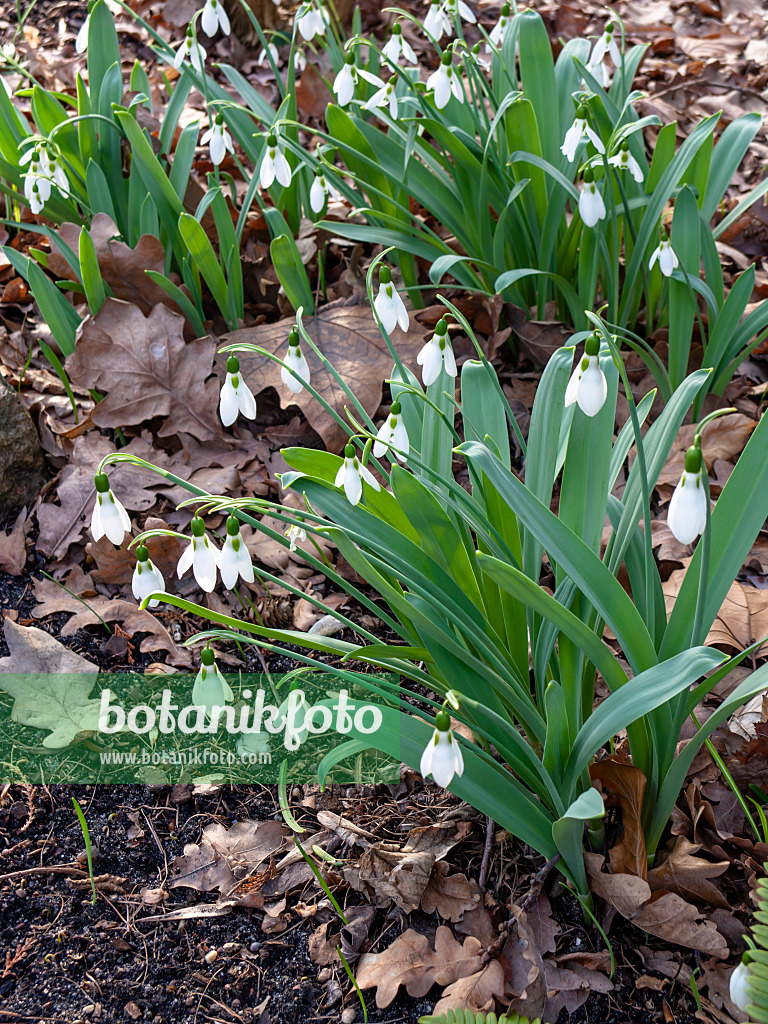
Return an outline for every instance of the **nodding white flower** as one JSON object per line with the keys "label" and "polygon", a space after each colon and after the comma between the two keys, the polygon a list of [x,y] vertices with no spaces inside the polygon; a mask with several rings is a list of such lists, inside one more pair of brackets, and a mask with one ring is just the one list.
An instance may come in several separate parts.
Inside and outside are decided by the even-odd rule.
{"label": "nodding white flower", "polygon": [[280,149],[277,135],[273,131],[268,134],[266,142],[266,153],[263,158],[260,169],[260,186],[265,190],[271,187],[275,179],[283,187],[288,187],[291,181],[292,171],[286,157]]}
{"label": "nodding white flower", "polygon": [[666,233],[662,231],[662,237],[660,243],[654,251],[649,262],[649,270],[652,269],[657,260],[662,274],[667,277],[670,277],[675,269],[679,266],[679,260],[667,237]]}
{"label": "nodding white flower", "polygon": [[50,178],[62,194],[66,197],[69,193],[69,183],[66,174],[55,156],[53,157],[48,157],[47,166],[46,176]]}
{"label": "nodding white flower", "polygon": [[427,34],[434,38],[435,42],[439,42],[443,35],[446,34],[450,36],[453,32],[453,24],[445,9],[445,5],[438,0],[433,0],[424,20],[424,29]]}
{"label": "nodding white flower", "polygon": [[355,59],[353,53],[348,53],[345,58],[345,63],[334,79],[333,90],[340,106],[345,106],[349,104],[354,96],[355,86],[357,82],[355,64]]}
{"label": "nodding white flower", "polygon": [[403,332],[407,332],[409,325],[409,316],[401,297],[392,283],[392,277],[390,268],[382,265],[379,269],[380,288],[374,302],[376,312],[387,334],[391,334],[398,324]]}
{"label": "nodding white flower", "polygon": [[25,192],[29,203],[30,211],[35,215],[41,212],[48,198],[43,198],[40,189],[41,179],[26,179],[30,181],[30,189],[27,194],[26,183],[25,181]]}
{"label": "nodding white flower", "polygon": [[396,81],[396,77],[394,74],[386,84],[382,82],[381,86],[364,105],[365,110],[374,110],[388,105],[390,115],[395,121],[398,117],[398,100],[395,91]]}
{"label": "nodding white flower", "polygon": [[254,579],[254,570],[248,550],[240,534],[240,525],[238,519],[232,515],[227,518],[226,527],[227,536],[220,554],[219,569],[224,586],[228,590],[234,589],[239,575],[246,582],[251,583]]}
{"label": "nodding white flower", "polygon": [[603,62],[606,54],[609,54],[614,64],[618,68],[621,64],[621,54],[614,37],[615,23],[611,21],[606,27],[603,33],[595,43],[589,57],[589,64],[595,67]]}
{"label": "nodding white flower", "polygon": [[494,26],[489,36],[489,41],[486,45],[486,52],[489,53],[493,52],[493,46],[499,49],[501,49],[508,26],[510,22],[511,9],[509,3],[504,3],[501,9],[498,21]]}
{"label": "nodding white flower", "polygon": [[731,1001],[743,1012],[747,1012],[747,1005],[750,999],[747,989],[749,982],[748,966],[742,961],[731,973],[729,985],[729,993]]}
{"label": "nodding white flower", "polygon": [[192,538],[189,544],[183,552],[178,562],[177,569],[177,574],[180,579],[191,566],[196,580],[203,590],[210,593],[216,586],[216,575],[220,556],[220,552],[210,541],[205,531],[205,526],[202,518],[195,516],[191,521]]}
{"label": "nodding white flower", "polygon": [[311,209],[316,213],[320,213],[323,209],[327,199],[332,196],[338,199],[339,195],[338,191],[327,183],[322,167],[316,170],[314,180],[311,187],[309,196]]}
{"label": "nodding white flower", "polygon": [[382,55],[394,63],[398,63],[401,55],[407,63],[417,64],[418,60],[410,44],[404,37],[402,33],[402,25],[397,21],[392,28],[392,34],[382,50]]}
{"label": "nodding white flower", "polygon": [[583,180],[583,186],[580,194],[578,206],[580,216],[584,224],[588,227],[594,227],[598,221],[606,217],[606,211],[602,195],[595,183],[593,171],[589,167],[584,171]]}
{"label": "nodding white flower", "polygon": [[439,68],[428,77],[425,89],[434,91],[434,102],[438,110],[446,106],[452,93],[460,102],[464,102],[464,95],[459,76],[452,66],[452,55],[447,52],[442,56]]}
{"label": "nodding white flower", "polygon": [[271,42],[266,49],[264,47],[259,51],[256,62],[257,66],[263,66],[267,63],[268,53],[271,55],[273,61],[277,63],[279,59],[279,51],[277,45]]}
{"label": "nodding white flower", "polygon": [[707,499],[703,476],[704,471],[701,448],[695,444],[686,451],[684,470],[672,496],[667,515],[667,524],[675,537],[681,544],[691,544],[704,530],[706,523]]}
{"label": "nodding white flower", "polygon": [[644,180],[644,176],[643,171],[639,164],[629,151],[629,144],[624,140],[619,151],[608,159],[608,164],[616,167],[620,170],[629,170],[635,181],[639,183]]}
{"label": "nodding white flower", "polygon": [[129,515],[120,501],[116,499],[110,488],[107,475],[99,472],[95,477],[96,499],[92,515],[90,532],[95,541],[106,535],[111,542],[119,547],[122,543],[125,535],[131,531],[131,523]]}
{"label": "nodding white flower", "polygon": [[229,426],[234,423],[240,413],[248,419],[255,419],[257,410],[255,399],[252,393],[240,374],[239,360],[232,354],[227,360],[226,367],[226,378],[220,393],[219,414],[224,426]]}
{"label": "nodding white flower", "polygon": [[[290,329],[288,341],[288,352],[285,359],[286,367],[281,367],[281,378],[284,385],[296,395],[304,388],[302,381],[308,384],[310,380],[310,370],[305,357],[300,348],[300,334],[298,328],[294,326]],[[301,379],[299,380],[291,374],[290,369]]]}
{"label": "nodding white flower", "polygon": [[599,339],[593,333],[585,341],[585,353],[570,378],[565,395],[565,408],[577,402],[580,408],[588,417],[593,417],[603,408],[607,395],[607,383],[599,362]]}
{"label": "nodding white flower", "polygon": [[[489,61],[483,57],[480,56],[480,44],[476,43],[468,52],[468,57],[479,67],[485,71],[489,71],[491,66]],[[491,53],[490,49],[486,44],[486,51]]]}
{"label": "nodding white flower", "polygon": [[[19,165],[22,167],[31,162],[35,162],[39,165],[38,172],[42,172],[48,165],[48,155],[46,146],[44,141],[39,141],[22,150],[19,160]],[[27,140],[23,140],[19,145],[19,150]]]}
{"label": "nodding white flower", "polygon": [[226,11],[221,0],[206,0],[201,17],[201,24],[204,31],[209,37],[213,37],[220,28],[223,35],[230,35],[230,22]]}
{"label": "nodding white flower", "polygon": [[28,170],[24,173],[24,193],[34,214],[39,213],[46,202],[50,199],[54,185],[65,198],[69,195],[69,184],[66,174],[55,156],[50,156],[45,145],[40,144],[26,151],[20,159],[20,166],[28,166]]}
{"label": "nodding white flower", "polygon": [[227,152],[234,153],[232,138],[224,125],[223,115],[219,113],[201,139],[201,145],[208,144],[212,163],[217,166],[223,161]]}
{"label": "nodding white flower", "polygon": [[295,23],[296,27],[302,36],[306,41],[310,41],[316,35],[324,35],[328,24],[326,15],[324,11],[313,3],[308,3],[301,14],[301,9]]}
{"label": "nodding white flower", "polygon": [[193,705],[205,708],[206,715],[210,718],[213,707],[221,707],[234,699],[233,691],[216,665],[214,651],[209,647],[205,647],[201,653],[201,666],[194,683],[192,693],[192,699]]}
{"label": "nodding white flower", "polygon": [[457,371],[454,354],[447,333],[447,322],[444,316],[436,325],[434,334],[417,355],[417,362],[422,368],[422,378],[424,386],[429,386],[437,380],[442,369],[450,376],[456,378]]}
{"label": "nodding white flower", "polygon": [[587,123],[588,109],[586,105],[580,104],[577,109],[574,121],[567,131],[560,151],[565,155],[569,162],[573,162],[579,147],[585,139],[590,141],[601,155],[605,153],[605,148],[600,138]]}
{"label": "nodding white flower", "polygon": [[285,531],[285,535],[289,542],[289,548],[291,552],[296,552],[298,542],[305,542],[307,539],[307,533],[303,528],[297,525],[292,525]]}
{"label": "nodding white flower", "polygon": [[435,730],[422,755],[420,766],[421,775],[425,778],[431,774],[435,782],[443,788],[447,787],[455,775],[462,777],[464,770],[464,763],[460,747],[450,727],[450,716],[442,709],[435,717]]}
{"label": "nodding white flower", "polygon": [[362,482],[364,481],[376,490],[380,490],[380,484],[366,467],[361,464],[356,453],[353,445],[349,444],[345,446],[343,462],[335,478],[334,485],[338,487],[343,487],[347,499],[353,506],[358,504],[362,496]]}
{"label": "nodding white flower", "polygon": [[187,27],[187,32],[184,40],[178,49],[174,58],[173,65],[176,69],[180,68],[184,60],[188,60],[196,71],[202,75],[207,54],[203,46],[198,42],[192,24]]}
{"label": "nodding white flower", "polygon": [[[391,407],[390,412],[378,432],[378,440],[374,442],[373,453],[376,458],[388,457],[391,462],[393,454],[400,462],[404,462],[410,450],[409,440],[406,428],[401,415],[401,404],[395,400]],[[399,450],[393,452],[392,447]]]}
{"label": "nodding white flower", "polygon": [[477,20],[475,15],[464,0],[445,0],[445,5],[446,13],[452,18],[459,16],[466,22],[474,24]]}
{"label": "nodding white flower", "polygon": [[75,42],[75,48],[77,54],[87,51],[90,17],[90,10],[77,34]]}
{"label": "nodding white flower", "polygon": [[[147,547],[141,543],[136,550],[137,561],[132,578],[132,592],[137,601],[141,602],[153,592],[165,592],[165,581],[163,575],[150,559]],[[152,599],[149,603],[150,608],[156,607],[159,603],[159,599]]]}
{"label": "nodding white flower", "polygon": [[294,70],[300,73],[306,69],[307,65],[307,59],[304,54],[300,49],[296,49],[294,53]]}

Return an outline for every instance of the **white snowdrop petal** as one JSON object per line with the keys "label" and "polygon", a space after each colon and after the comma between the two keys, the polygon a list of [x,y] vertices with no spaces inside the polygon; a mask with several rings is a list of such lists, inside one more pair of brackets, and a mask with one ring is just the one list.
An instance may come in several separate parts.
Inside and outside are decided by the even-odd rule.
{"label": "white snowdrop petal", "polygon": [[359,473],[362,480],[377,491],[381,489],[380,485],[369,469],[361,464],[359,467]]}
{"label": "white snowdrop petal", "polygon": [[274,162],[275,176],[279,184],[286,188],[290,185],[292,174],[291,168],[284,154],[279,152],[275,155]]}
{"label": "white snowdrop petal", "polygon": [[193,559],[193,572],[196,580],[203,590],[207,592],[213,592],[216,582],[217,560],[212,547],[206,537],[196,538]]}
{"label": "white snowdrop petal", "polygon": [[90,531],[94,540],[97,541],[106,534],[105,533],[101,517],[101,505],[98,493],[96,499],[92,515]]}
{"label": "white snowdrop petal", "polygon": [[747,1005],[750,1001],[747,991],[747,986],[749,981],[747,965],[742,962],[732,972],[729,983],[729,992],[731,1001],[742,1011],[746,1013]]}
{"label": "white snowdrop petal", "polygon": [[353,459],[345,459],[344,484],[344,491],[349,502],[354,506],[360,502],[362,495],[362,483],[360,474],[355,468]]}
{"label": "white snowdrop petal", "polygon": [[598,357],[590,357],[590,365],[579,380],[577,400],[580,408],[588,417],[593,417],[603,408],[607,395],[607,383],[603,372],[600,368]]}
{"label": "white snowdrop petal", "polygon": [[219,413],[222,422],[224,426],[230,426],[237,419],[239,408],[238,396],[232,382],[232,374],[228,373],[220,394]]}
{"label": "white snowdrop petal", "polygon": [[684,472],[674,492],[668,509],[667,520],[668,525],[673,534],[680,543],[691,544],[703,532],[706,522],[706,500],[705,489],[698,474]]}
{"label": "white snowdrop petal", "polygon": [[257,408],[255,399],[249,388],[241,378],[239,387],[237,390],[237,395],[240,413],[245,417],[249,419],[255,419],[257,412]]}
{"label": "white snowdrop petal", "polygon": [[194,547],[192,541],[190,541],[182,553],[177,565],[177,575],[180,579],[184,574],[193,564],[194,552]]}

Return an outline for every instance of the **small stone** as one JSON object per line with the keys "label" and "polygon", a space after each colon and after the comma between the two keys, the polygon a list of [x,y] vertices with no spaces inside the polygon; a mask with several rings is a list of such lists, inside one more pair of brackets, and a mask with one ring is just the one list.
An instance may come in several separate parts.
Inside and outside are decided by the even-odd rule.
{"label": "small stone", "polygon": [[129,1002],[125,1007],[125,1013],[134,1020],[138,1020],[142,1015],[142,1011],[138,1005],[134,1002]]}
{"label": "small stone", "polygon": [[204,959],[206,964],[212,964],[218,957],[218,952],[215,948],[206,953]]}
{"label": "small stone", "polygon": [[348,1008],[343,1010],[341,1014],[341,1020],[342,1024],[354,1024],[356,1017],[357,1013],[354,1008]]}
{"label": "small stone", "polygon": [[225,955],[232,955],[238,952],[242,947],[241,943],[235,942],[226,942],[221,948],[221,953]]}
{"label": "small stone", "polygon": [[184,784],[180,783],[174,785],[171,790],[170,799],[171,803],[175,805],[180,805],[185,803],[192,799],[193,787],[191,784]]}
{"label": "small stone", "polygon": [[84,1015],[89,1016],[94,1013],[95,1007],[93,1004],[88,1004],[84,1006],[82,1011]]}
{"label": "small stone", "polygon": [[261,945],[260,941],[255,941],[250,944],[249,949],[250,952],[255,953],[259,952]]}
{"label": "small stone", "polygon": [[45,462],[37,430],[27,410],[15,390],[0,377],[0,518],[4,518],[24,506],[32,504],[39,495],[47,476]]}
{"label": "small stone", "polygon": [[191,995],[185,999],[185,1005],[189,1007],[194,1006],[196,1001],[195,997]]}
{"label": "small stone", "polygon": [[318,974],[318,983],[324,984],[330,980],[333,976],[333,972],[328,968],[323,968]]}

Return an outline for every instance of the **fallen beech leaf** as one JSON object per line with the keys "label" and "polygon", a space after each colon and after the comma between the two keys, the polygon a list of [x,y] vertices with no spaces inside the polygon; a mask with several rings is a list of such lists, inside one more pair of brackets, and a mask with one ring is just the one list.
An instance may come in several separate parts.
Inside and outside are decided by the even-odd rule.
{"label": "fallen beech leaf", "polygon": [[695,855],[700,849],[700,845],[691,843],[683,836],[677,836],[667,857],[648,872],[647,879],[652,890],[666,890],[674,893],[687,900],[700,900],[728,910],[730,905],[721,892],[709,879],[723,874],[729,866],[729,861],[713,863]]}
{"label": "fallen beech leaf", "polygon": [[513,307],[507,307],[512,311],[507,315],[514,334],[518,341],[521,351],[530,358],[536,367],[543,368],[557,349],[565,345],[572,332],[567,324],[557,321],[533,321],[528,319],[527,311]]}
{"label": "fallen beech leaf", "polygon": [[31,525],[27,515],[27,511],[25,507],[19,514],[11,530],[7,532],[0,532],[0,570],[17,577],[24,571],[27,556],[26,549],[26,536]]}
{"label": "fallen beech leaf", "polygon": [[261,821],[237,821],[230,829],[217,822],[206,827],[199,844],[185,844],[183,855],[176,858],[172,865],[175,875],[168,884],[169,889],[183,886],[207,893],[217,888],[225,900],[255,874],[264,863],[284,848],[289,831],[282,823],[273,820]]}
{"label": "fallen beech leaf", "polygon": [[590,777],[600,782],[603,788],[609,795],[605,802],[607,807],[620,807],[623,832],[621,838],[609,851],[610,864],[615,873],[630,873],[645,879],[647,871],[647,857],[645,840],[641,822],[642,802],[646,784],[645,776],[636,766],[618,761],[613,755],[590,766]]}
{"label": "fallen beech leaf", "polygon": [[[371,417],[381,402],[383,381],[392,374],[393,361],[367,303],[351,307],[336,303],[326,306],[315,316],[304,319],[305,328],[320,350],[355,394]],[[297,404],[311,425],[323,439],[329,451],[338,452],[347,437],[346,433],[315,399],[304,389],[295,396],[281,382],[281,367],[268,357],[250,352],[240,352],[238,356],[243,376],[254,395],[270,386],[276,388],[282,408]],[[287,353],[287,329],[284,321],[232,331],[219,339],[222,344],[246,343],[259,346],[283,359]],[[340,416],[344,417],[344,408],[350,401],[312,351],[304,345],[303,350],[310,367],[312,386]],[[405,335],[397,328],[391,337],[404,363],[416,372],[415,358],[424,343],[426,331],[412,318],[409,330]]]}
{"label": "fallen beech leaf", "polygon": [[544,963],[548,998],[542,1013],[542,1020],[555,1021],[563,1008],[570,1015],[574,1014],[587,1000],[592,993],[604,993],[612,991],[614,987],[611,981],[603,974],[571,960],[569,968],[561,968],[550,959],[546,959]]}
{"label": "fallen beech leaf", "polygon": [[139,424],[156,416],[167,417],[158,432],[160,437],[187,434],[200,441],[216,437],[222,433],[217,417],[219,384],[216,380],[208,380],[217,343],[211,338],[202,338],[186,344],[183,337],[184,318],[162,305],[155,306],[147,318],[135,304],[108,298],[97,316],[85,322],[75,352],[66,359],[66,370],[74,382],[107,394],[92,412],[92,422],[101,427],[116,427]]}
{"label": "fallen beech leaf", "polygon": [[302,117],[302,123],[306,123],[307,118],[314,117],[318,119],[323,118],[328,104],[334,99],[323,79],[314,64],[308,64],[296,83],[295,98],[298,110]]}

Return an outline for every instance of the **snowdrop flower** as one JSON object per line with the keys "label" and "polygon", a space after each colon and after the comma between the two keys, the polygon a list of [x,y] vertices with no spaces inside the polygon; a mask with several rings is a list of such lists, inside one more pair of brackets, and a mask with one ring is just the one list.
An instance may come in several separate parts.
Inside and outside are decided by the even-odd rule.
{"label": "snowdrop flower", "polygon": [[[23,150],[19,158],[19,165],[22,167],[31,162],[35,162],[45,168],[48,164],[48,156],[46,147],[43,141],[42,140]],[[19,144],[20,150],[26,140]],[[42,169],[39,166],[38,170]]]}
{"label": "snowdrop flower", "polygon": [[[163,575],[150,559],[147,547],[142,544],[137,547],[136,552],[137,561],[132,578],[132,593],[139,603],[154,592],[165,592],[165,583]],[[151,609],[159,604],[159,599],[154,599],[148,602]]]}
{"label": "snowdrop flower", "polygon": [[606,211],[602,195],[595,183],[593,170],[589,167],[584,170],[583,185],[580,195],[578,207],[582,222],[588,227],[594,227],[598,221],[606,217]]}
{"label": "snowdrop flower", "polygon": [[667,277],[670,277],[675,269],[679,266],[679,260],[668,239],[666,232],[662,231],[662,235],[660,243],[654,251],[649,262],[649,270],[652,269],[657,260],[662,274]]}
{"label": "snowdrop flower", "polygon": [[254,571],[248,550],[240,534],[240,525],[238,519],[231,514],[226,521],[226,530],[227,536],[220,555],[219,568],[223,584],[227,590],[234,590],[239,575],[245,582],[251,583],[254,579]]}
{"label": "snowdrop flower", "polygon": [[463,20],[472,24],[476,23],[477,18],[464,0],[445,0],[445,4],[446,12],[450,17],[454,19],[458,16]]}
{"label": "snowdrop flower", "polygon": [[88,39],[90,16],[90,3],[88,12],[84,21],[76,36],[75,45],[75,51],[79,54],[87,51]]}
{"label": "snowdrop flower", "polygon": [[383,107],[388,105],[390,115],[395,121],[398,116],[398,100],[395,92],[396,78],[394,74],[387,83],[381,82],[381,86],[364,105],[365,110],[372,110]]}
{"label": "snowdrop flower", "polygon": [[565,155],[569,162],[573,162],[579,147],[585,139],[590,141],[601,155],[605,153],[605,148],[600,138],[587,123],[588,109],[585,104],[580,104],[577,108],[574,121],[566,133],[561,151]]}
{"label": "snowdrop flower", "polygon": [[333,91],[336,95],[339,106],[347,106],[353,97],[356,83],[355,60],[353,53],[348,53],[345,58],[345,62],[342,68],[336,76],[333,85]]}
{"label": "snowdrop flower", "polygon": [[69,183],[66,174],[55,156],[47,158],[47,170],[41,172],[51,180],[65,197],[69,194]]}
{"label": "snowdrop flower", "polygon": [[606,27],[603,34],[595,43],[591,52],[588,63],[594,67],[603,62],[606,54],[609,54],[614,64],[617,68],[620,66],[622,58],[617,44],[614,37],[615,23],[611,21]]}
{"label": "snowdrop flower", "polygon": [[328,185],[322,167],[316,170],[315,174],[315,178],[311,187],[309,196],[311,209],[316,213],[320,213],[323,209],[327,199],[331,196],[338,197],[339,194],[336,189]]}
{"label": "snowdrop flower", "polygon": [[447,15],[444,4],[441,4],[440,0],[432,0],[430,7],[424,20],[424,30],[429,36],[433,37],[436,42],[439,42],[443,34],[451,35],[453,31],[453,25],[449,16]]}
{"label": "snowdrop flower", "polygon": [[224,125],[223,115],[219,112],[211,125],[201,138],[201,145],[208,144],[212,163],[217,166],[223,161],[227,152],[234,153],[232,138]]}
{"label": "snowdrop flower", "polygon": [[194,683],[192,693],[192,699],[193,705],[205,708],[206,716],[210,719],[213,708],[223,706],[228,702],[234,700],[234,694],[215,662],[214,651],[209,647],[205,647],[201,653],[201,666]]}
{"label": "snowdrop flower", "polygon": [[[489,71],[491,66],[489,61],[480,56],[480,44],[476,43],[468,52],[469,58],[480,68],[485,71]],[[489,48],[486,46],[487,52],[490,52]]]}
{"label": "snowdrop flower", "polygon": [[452,93],[460,103],[464,101],[464,95],[459,76],[452,67],[452,55],[446,51],[442,56],[439,68],[428,77],[426,84],[427,91],[434,90],[434,101],[438,110],[446,106]]}
{"label": "snowdrop flower", "polygon": [[47,199],[42,196],[39,189],[40,184],[44,179],[35,179],[27,178],[30,183],[30,190],[27,192],[25,181],[25,191],[31,212],[35,215],[41,212]]}
{"label": "snowdrop flower", "polygon": [[447,322],[444,316],[436,325],[434,334],[417,355],[417,362],[422,368],[422,378],[425,388],[437,380],[442,369],[450,376],[455,378],[457,373],[455,359],[450,342],[447,336]]}
{"label": "snowdrop flower", "polygon": [[409,325],[409,316],[402,299],[392,283],[392,276],[390,268],[385,266],[380,266],[379,271],[380,288],[374,302],[375,310],[387,334],[391,334],[398,324],[403,332],[407,332]]}
{"label": "snowdrop flower", "polygon": [[288,187],[291,181],[292,173],[291,168],[285,156],[279,148],[278,138],[274,132],[270,132],[266,141],[266,153],[262,160],[260,171],[260,186],[265,190],[271,187],[275,179],[282,187]]}
{"label": "snowdrop flower", "polygon": [[327,18],[324,12],[313,3],[307,4],[296,20],[296,27],[304,39],[309,42],[316,35],[324,35],[327,27]]}
{"label": "snowdrop flower", "polygon": [[91,528],[91,535],[96,542],[105,534],[110,541],[118,547],[122,544],[125,534],[131,532],[131,523],[129,515],[120,501],[116,499],[110,488],[107,474],[99,473],[95,475],[96,502],[92,513]]}
{"label": "snowdrop flower", "polygon": [[257,410],[254,396],[240,374],[239,360],[232,354],[227,360],[226,367],[226,378],[220,394],[219,414],[224,426],[230,426],[237,418],[239,413],[249,419],[255,419]]}
{"label": "snowdrop flower", "polygon": [[203,73],[206,56],[206,52],[202,45],[197,41],[194,30],[192,25],[188,25],[187,32],[184,41],[178,49],[174,58],[173,65],[176,69],[180,68],[185,59],[189,60],[193,68],[199,73]]}
{"label": "snowdrop flower", "polygon": [[267,49],[263,48],[259,51],[256,62],[257,66],[264,66],[267,62],[268,51],[274,62],[277,63],[279,59],[279,51],[277,45],[273,43],[269,43]]}
{"label": "snowdrop flower", "polygon": [[[391,460],[393,453],[400,462],[404,462],[410,450],[408,434],[404,423],[402,419],[400,403],[396,401],[392,403],[389,415],[378,431],[378,440],[374,442],[373,449],[374,457],[379,458],[386,456]],[[390,446],[400,450],[393,452]]]}
{"label": "snowdrop flower", "polygon": [[289,548],[291,552],[295,552],[299,542],[306,542],[307,538],[306,530],[297,525],[292,525],[285,531],[285,535],[289,542]]}
{"label": "snowdrop flower", "polygon": [[565,393],[565,408],[577,402],[580,409],[589,417],[595,416],[604,405],[607,395],[607,383],[599,362],[599,354],[600,342],[596,335],[592,334],[586,339],[584,355],[571,376]]}
{"label": "snowdrop flower", "polygon": [[[285,361],[287,367],[281,367],[281,378],[284,385],[296,395],[303,389],[302,381],[308,384],[310,380],[310,371],[307,361],[300,348],[300,334],[298,328],[294,326],[290,330],[288,339],[289,345]],[[300,380],[293,376],[289,370],[293,370]]]}
{"label": "snowdrop flower", "polygon": [[336,476],[334,483],[335,487],[343,487],[347,499],[353,506],[358,504],[362,496],[362,482],[364,481],[376,490],[380,490],[380,485],[367,468],[360,463],[353,445],[349,444],[345,446],[343,462]]}
{"label": "snowdrop flower", "polygon": [[418,60],[409,42],[403,37],[401,24],[397,21],[392,28],[392,34],[382,50],[382,55],[394,63],[398,63],[401,55],[407,63],[417,64]]}
{"label": "snowdrop flower", "polygon": [[450,726],[450,716],[442,709],[435,717],[435,731],[423,753],[420,765],[420,772],[424,778],[431,774],[435,782],[444,788],[449,785],[454,775],[461,777],[465,768],[460,747],[454,736]]}
{"label": "snowdrop flower", "polygon": [[213,37],[220,28],[223,35],[230,35],[230,22],[228,16],[221,0],[206,0],[201,17],[201,24],[204,31],[209,37]]}
{"label": "snowdrop flower", "polygon": [[307,59],[304,54],[300,49],[296,49],[294,55],[294,70],[300,74],[307,68]]}
{"label": "snowdrop flower", "polygon": [[703,464],[701,448],[696,443],[686,451],[684,470],[672,496],[667,515],[667,524],[675,537],[681,544],[691,544],[704,530],[706,523],[707,499],[703,476]]}
{"label": "snowdrop flower", "polygon": [[203,590],[209,593],[216,587],[216,574],[220,557],[220,552],[208,539],[202,518],[195,516],[191,521],[192,538],[189,544],[183,552],[177,566],[177,574],[180,579],[191,566],[196,580]]}
{"label": "snowdrop flower", "polygon": [[629,146],[628,141],[624,140],[619,151],[608,159],[608,164],[616,167],[620,170],[629,170],[635,181],[639,183],[644,180],[644,175],[642,169],[637,161],[629,151]]}
{"label": "snowdrop flower", "polygon": [[510,19],[511,12],[509,3],[504,3],[501,9],[499,18],[492,30],[489,36],[489,41],[486,45],[486,52],[489,53],[493,52],[493,46],[499,49],[501,49]]}
{"label": "snowdrop flower", "polygon": [[747,1005],[750,1000],[747,990],[749,982],[748,965],[742,961],[733,971],[730,978],[729,989],[730,1000],[743,1012],[747,1012]]}

